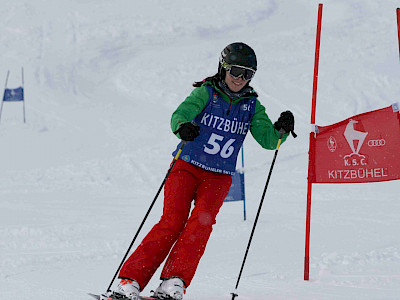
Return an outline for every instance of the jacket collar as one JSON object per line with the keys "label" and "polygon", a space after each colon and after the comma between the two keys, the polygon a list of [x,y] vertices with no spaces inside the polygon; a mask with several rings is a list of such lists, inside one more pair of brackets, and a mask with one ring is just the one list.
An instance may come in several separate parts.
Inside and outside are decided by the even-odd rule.
{"label": "jacket collar", "polygon": [[[229,102],[231,101],[234,103],[240,102],[243,98],[250,98],[257,97],[257,95],[253,88],[251,86],[247,86],[245,87],[240,91],[236,93],[231,91],[229,89],[224,81],[212,81],[210,82],[205,82],[205,85],[209,85],[213,87],[215,89],[221,94],[223,98]],[[225,99],[225,97],[227,98],[229,99]]]}

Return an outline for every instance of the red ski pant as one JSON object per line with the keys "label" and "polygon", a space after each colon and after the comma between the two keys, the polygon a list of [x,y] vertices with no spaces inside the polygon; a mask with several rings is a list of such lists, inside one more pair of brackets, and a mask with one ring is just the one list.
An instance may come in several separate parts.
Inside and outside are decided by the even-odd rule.
{"label": "red ski pant", "polygon": [[[229,191],[232,180],[230,175],[206,171],[182,160],[178,159],[166,182],[164,189],[164,203],[163,214],[159,222],[150,231],[135,251],[124,264],[119,275],[120,278],[135,279],[143,290],[162,262],[168,256],[160,278],[179,277],[184,281],[185,285],[189,286],[197,268],[199,262],[205,250],[206,245],[212,231],[212,227],[221,206]],[[191,206],[193,199],[195,205],[190,215]]]}

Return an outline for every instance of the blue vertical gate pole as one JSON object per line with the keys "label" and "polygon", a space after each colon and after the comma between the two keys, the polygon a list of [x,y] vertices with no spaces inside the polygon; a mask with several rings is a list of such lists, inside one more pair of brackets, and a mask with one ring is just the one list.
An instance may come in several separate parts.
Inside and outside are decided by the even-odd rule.
{"label": "blue vertical gate pole", "polygon": [[22,83],[22,91],[23,111],[23,115],[24,123],[26,123],[25,110],[25,98],[24,94],[25,96],[24,89],[24,74],[23,67],[21,67]]}
{"label": "blue vertical gate pole", "polygon": [[242,173],[240,174],[242,178],[242,185],[241,190],[243,202],[244,222],[245,220],[246,222],[246,209],[245,192],[245,184],[244,167],[244,148],[242,144],[242,150],[241,148],[242,156]]}

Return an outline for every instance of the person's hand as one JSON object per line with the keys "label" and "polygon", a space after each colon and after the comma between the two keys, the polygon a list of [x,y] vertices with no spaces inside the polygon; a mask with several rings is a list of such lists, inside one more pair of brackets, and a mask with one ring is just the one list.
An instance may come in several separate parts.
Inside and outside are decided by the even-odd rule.
{"label": "person's hand", "polygon": [[293,114],[289,111],[286,111],[281,113],[279,118],[278,119],[274,124],[274,128],[279,131],[283,130],[285,135],[285,133],[289,133],[294,131],[294,123],[295,123]]}
{"label": "person's hand", "polygon": [[188,122],[180,125],[178,131],[180,138],[184,141],[193,141],[198,135],[199,137],[200,127],[196,124],[194,124],[190,122]]}

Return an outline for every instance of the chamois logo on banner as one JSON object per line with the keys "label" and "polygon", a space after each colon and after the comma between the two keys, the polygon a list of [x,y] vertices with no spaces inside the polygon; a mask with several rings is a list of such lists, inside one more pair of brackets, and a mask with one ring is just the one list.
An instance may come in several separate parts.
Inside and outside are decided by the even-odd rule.
{"label": "chamois logo on banner", "polygon": [[360,122],[353,119],[350,119],[344,131],[344,135],[350,148],[352,152],[351,154],[344,156],[344,164],[347,166],[351,165],[355,166],[360,165],[366,165],[365,156],[359,153],[361,149],[368,134],[368,132],[364,132],[354,129],[354,125]]}

